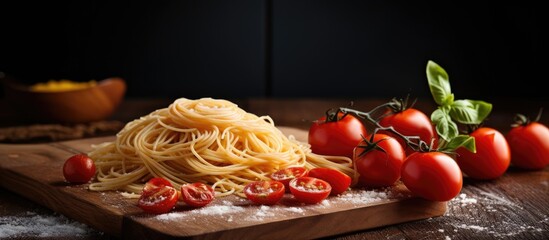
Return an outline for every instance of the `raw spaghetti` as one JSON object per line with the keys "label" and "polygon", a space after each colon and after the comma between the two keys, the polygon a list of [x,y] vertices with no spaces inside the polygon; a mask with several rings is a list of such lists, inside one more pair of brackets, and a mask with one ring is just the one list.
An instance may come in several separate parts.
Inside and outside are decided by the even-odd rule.
{"label": "raw spaghetti", "polygon": [[328,167],[337,169],[353,177],[356,175],[352,167],[352,160],[346,157],[317,155],[312,153],[308,144],[297,141],[291,136],[285,136],[275,125],[273,120],[268,116],[259,116],[246,112],[230,101],[220,99],[204,98],[193,100],[180,97],[166,108],[160,109],[128,123],[116,136],[116,140],[96,145],[89,155],[95,162],[97,170],[95,180],[89,186],[90,190],[97,191],[117,190],[124,192],[130,197],[137,197],[141,193],[144,183],[152,177],[163,177],[170,181],[177,189],[183,184],[195,182],[203,182],[213,186],[218,197],[233,194],[242,195],[243,186],[252,181],[269,179],[269,173],[291,166],[304,166],[309,169],[316,167]]}

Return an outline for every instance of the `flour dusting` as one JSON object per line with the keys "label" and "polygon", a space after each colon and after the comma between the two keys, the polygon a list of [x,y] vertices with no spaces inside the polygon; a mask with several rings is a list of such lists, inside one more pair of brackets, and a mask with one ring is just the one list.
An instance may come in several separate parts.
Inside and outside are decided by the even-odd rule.
{"label": "flour dusting", "polygon": [[367,190],[357,189],[353,189],[336,196],[331,196],[317,204],[305,204],[296,202],[291,194],[286,194],[282,201],[273,205],[257,205],[246,199],[236,198],[230,201],[226,200],[222,200],[200,208],[193,209],[177,210],[168,213],[156,215],[154,219],[165,222],[170,221],[194,221],[209,216],[216,216],[216,219],[229,222],[236,221],[240,223],[250,223],[287,218],[293,218],[305,216],[308,212],[329,211],[329,209],[341,207],[351,209],[358,207],[367,206],[373,203],[404,197],[407,197],[399,193],[395,195],[390,188],[385,189]]}
{"label": "flour dusting", "polygon": [[13,238],[29,236],[42,237],[42,238],[51,237],[59,237],[72,236],[80,237],[91,236],[97,233],[86,225],[69,219],[62,215],[44,215],[29,211],[22,215],[12,216],[0,216],[0,238]]}
{"label": "flour dusting", "polygon": [[[446,224],[453,228],[453,232],[457,232],[462,230],[474,232],[476,234],[482,234],[482,236],[491,236],[497,238],[503,238],[514,237],[527,232],[536,236],[542,236],[548,234],[544,228],[544,224],[546,225],[547,216],[540,216],[544,219],[537,224],[533,225],[528,225],[521,223],[515,219],[518,216],[512,215],[524,208],[511,200],[493,193],[483,192],[479,192],[483,197],[476,198],[468,197],[466,193],[462,193],[450,201],[448,203],[449,210],[446,214],[448,222]],[[503,220],[497,223],[488,221],[484,218],[475,218],[470,216],[479,215],[486,215],[494,218]],[[463,223],[463,217],[467,217],[467,224]],[[479,214],[475,212],[484,212],[487,214]]]}

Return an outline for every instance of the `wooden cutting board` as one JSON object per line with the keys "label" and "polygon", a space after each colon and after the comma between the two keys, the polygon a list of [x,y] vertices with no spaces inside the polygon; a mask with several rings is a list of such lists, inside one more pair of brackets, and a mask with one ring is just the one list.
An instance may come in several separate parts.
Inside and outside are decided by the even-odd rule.
{"label": "wooden cutting board", "polygon": [[[386,189],[369,190],[361,189],[352,189],[339,196],[333,196],[319,204],[307,205],[296,202],[289,193],[276,206],[256,206],[247,200],[232,196],[218,199],[204,208],[192,209],[180,203],[172,213],[157,215],[144,214],[136,205],[136,199],[127,199],[117,192],[94,192],[87,190],[87,184],[75,185],[64,182],[62,167],[65,159],[78,152],[86,152],[91,149],[91,144],[112,141],[115,137],[104,137],[42,144],[0,144],[0,186],[12,191],[62,214],[109,234],[125,239],[170,239],[174,238],[195,239],[307,239],[318,238],[443,215],[446,211],[447,202],[433,202],[410,196],[409,192],[402,184]],[[299,129],[280,127],[285,134],[292,134],[299,140],[306,141],[306,132]]]}

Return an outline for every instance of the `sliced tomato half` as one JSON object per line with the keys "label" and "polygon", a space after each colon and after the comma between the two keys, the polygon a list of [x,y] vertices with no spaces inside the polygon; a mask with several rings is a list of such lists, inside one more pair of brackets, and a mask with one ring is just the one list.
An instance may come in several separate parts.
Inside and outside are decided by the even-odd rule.
{"label": "sliced tomato half", "polygon": [[160,177],[156,177],[154,178],[150,178],[152,179],[148,180],[143,189],[143,192],[148,192],[158,188],[166,186],[173,187],[171,183],[167,180],[164,178]]}
{"label": "sliced tomato half", "polygon": [[309,204],[315,204],[320,202],[325,199],[329,196],[332,189],[331,185],[328,182],[318,178],[310,177],[301,177],[291,180],[289,184],[291,192],[298,201]]}
{"label": "sliced tomato half", "polygon": [[188,205],[194,207],[202,207],[208,204],[214,200],[215,196],[215,191],[211,186],[201,182],[195,182],[197,183],[186,184],[181,186],[181,195],[184,202]]}
{"label": "sliced tomato half", "polygon": [[179,195],[176,189],[171,186],[164,185],[159,187],[153,188],[143,192],[141,196],[138,201],[138,206],[143,210],[148,213],[159,214],[168,212],[175,207],[178,200]]}
{"label": "sliced tomato half", "polygon": [[309,170],[304,167],[299,167],[295,166],[297,167],[290,167],[283,169],[281,169],[271,174],[270,178],[273,180],[278,181],[284,184],[286,190],[284,191],[289,192],[289,182],[293,179],[299,177],[307,176],[308,175],[308,171]]}
{"label": "sliced tomato half", "polygon": [[263,205],[273,205],[277,203],[284,195],[285,191],[285,187],[283,183],[275,180],[271,180],[269,181],[257,181],[249,183],[244,187],[244,193],[248,199],[255,203]]}

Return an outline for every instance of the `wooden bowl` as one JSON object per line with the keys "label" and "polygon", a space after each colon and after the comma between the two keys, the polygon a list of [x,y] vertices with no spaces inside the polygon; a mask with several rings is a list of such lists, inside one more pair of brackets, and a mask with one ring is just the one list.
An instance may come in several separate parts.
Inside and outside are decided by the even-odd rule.
{"label": "wooden bowl", "polygon": [[18,113],[23,119],[30,120],[34,122],[63,123],[86,123],[103,120],[111,116],[114,112],[124,97],[126,90],[126,84],[124,80],[118,77],[114,77],[99,81],[93,86],[81,89],[51,92],[33,91],[27,86],[8,80],[5,81],[5,98],[12,107],[14,112]]}

